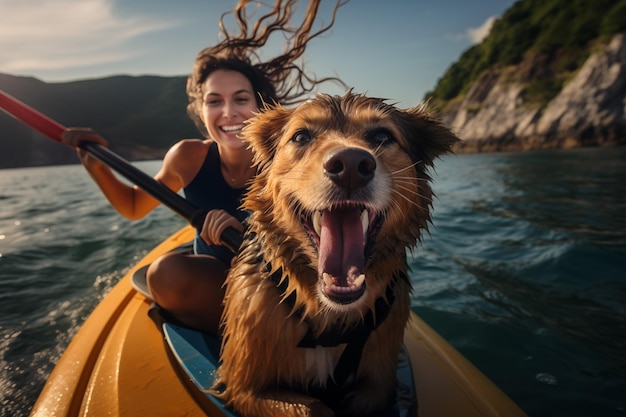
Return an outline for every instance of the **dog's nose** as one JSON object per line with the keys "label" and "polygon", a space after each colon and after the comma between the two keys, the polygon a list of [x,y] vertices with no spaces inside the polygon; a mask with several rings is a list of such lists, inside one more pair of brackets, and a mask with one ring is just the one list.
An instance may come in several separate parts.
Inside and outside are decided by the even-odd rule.
{"label": "dog's nose", "polygon": [[325,175],[337,185],[349,190],[358,188],[365,185],[374,178],[376,167],[376,162],[372,154],[363,149],[357,148],[343,148],[327,154],[323,164]]}

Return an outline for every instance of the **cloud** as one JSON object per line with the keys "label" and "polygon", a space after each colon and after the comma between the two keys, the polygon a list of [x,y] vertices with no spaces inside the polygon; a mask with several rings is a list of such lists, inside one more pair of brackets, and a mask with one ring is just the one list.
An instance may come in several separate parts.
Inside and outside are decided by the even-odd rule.
{"label": "cloud", "polygon": [[466,33],[466,37],[470,39],[473,44],[477,44],[481,42],[484,38],[488,36],[490,32],[493,25],[497,18],[493,16],[487,19],[480,27],[474,28],[469,28]]}
{"label": "cloud", "polygon": [[85,67],[122,61],[132,55],[131,51],[123,52],[128,41],[143,35],[177,26],[177,22],[165,22],[146,17],[120,16],[115,14],[113,0],[0,0],[0,51],[0,72],[14,72],[21,73],[31,71]]}

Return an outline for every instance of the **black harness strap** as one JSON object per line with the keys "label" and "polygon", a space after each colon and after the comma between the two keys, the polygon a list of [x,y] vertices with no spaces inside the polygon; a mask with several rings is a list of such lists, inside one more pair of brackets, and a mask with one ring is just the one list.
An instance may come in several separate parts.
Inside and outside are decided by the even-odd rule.
{"label": "black harness strap", "polygon": [[[368,311],[363,320],[357,324],[351,327],[345,328],[345,326],[337,325],[325,330],[322,334],[316,336],[310,327],[305,335],[298,344],[297,347],[314,348],[317,346],[328,347],[335,347],[341,344],[350,343],[363,337],[366,340],[370,333],[378,327],[386,318],[395,299],[393,292],[395,284],[395,279],[387,288],[385,297],[380,297],[375,301],[374,312]],[[295,302],[295,298],[290,295],[285,302]]]}
{"label": "black harness strap", "polygon": [[[374,311],[368,311],[363,320],[354,326],[347,328],[337,325],[316,336],[310,327],[305,335],[297,346],[305,348],[314,348],[318,346],[327,347],[335,347],[341,344],[347,344],[331,376],[329,376],[325,388],[315,394],[328,405],[334,408],[338,407],[345,394],[356,382],[356,374],[362,355],[365,344],[370,335],[387,317],[395,300],[394,291],[396,276],[386,289],[385,297],[379,297],[375,302]],[[282,269],[278,269],[268,277],[283,295],[288,288],[288,278],[282,279]],[[295,292],[288,295],[283,302],[293,309],[296,297]],[[296,315],[300,316],[302,311],[297,311]]]}

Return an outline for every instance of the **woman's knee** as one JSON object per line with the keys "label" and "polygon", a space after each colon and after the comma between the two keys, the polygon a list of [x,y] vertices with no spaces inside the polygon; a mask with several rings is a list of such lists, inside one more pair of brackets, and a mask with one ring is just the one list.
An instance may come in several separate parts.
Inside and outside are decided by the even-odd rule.
{"label": "woman's knee", "polygon": [[206,293],[207,290],[219,290],[225,278],[227,270],[226,266],[215,258],[175,253],[171,253],[160,257],[149,266],[147,273],[147,280],[149,289],[155,297],[155,302],[164,297],[178,299],[182,298],[193,299],[198,294]]}
{"label": "woman's knee", "polygon": [[153,295],[160,295],[173,292],[177,293],[183,291],[186,284],[184,279],[180,279],[182,271],[185,267],[184,255],[176,253],[170,253],[157,258],[148,268],[146,277],[149,289]]}

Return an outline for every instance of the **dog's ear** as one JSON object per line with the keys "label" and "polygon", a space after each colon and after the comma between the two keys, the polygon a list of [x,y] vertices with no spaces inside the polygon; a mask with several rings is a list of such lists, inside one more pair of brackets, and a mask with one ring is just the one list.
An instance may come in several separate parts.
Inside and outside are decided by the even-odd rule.
{"label": "dog's ear", "polygon": [[254,159],[261,169],[266,165],[270,163],[274,156],[277,146],[284,131],[285,124],[286,125],[293,110],[289,110],[278,104],[274,106],[266,106],[262,111],[252,118],[248,120],[242,132],[242,136],[251,146],[255,155]]}
{"label": "dog's ear", "polygon": [[452,146],[460,140],[453,132],[436,119],[428,112],[426,104],[422,104],[410,109],[404,110],[399,110],[398,114],[401,120],[400,123],[404,135],[408,142],[410,155],[415,162],[421,161],[425,165],[431,166],[435,158],[441,155],[452,151]]}

